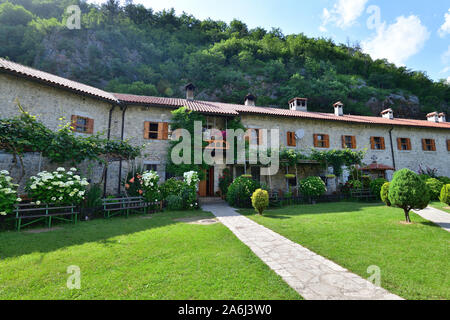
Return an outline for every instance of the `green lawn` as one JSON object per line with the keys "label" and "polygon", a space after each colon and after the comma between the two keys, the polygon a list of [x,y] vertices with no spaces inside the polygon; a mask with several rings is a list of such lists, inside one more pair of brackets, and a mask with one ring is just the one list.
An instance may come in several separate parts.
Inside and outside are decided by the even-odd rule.
{"label": "green lawn", "polygon": [[438,201],[435,201],[430,203],[430,206],[443,211],[449,213],[450,213],[450,206],[446,204],[442,203]]}
{"label": "green lawn", "polygon": [[253,210],[241,210],[241,212],[257,222],[362,276],[368,278],[367,268],[372,265],[381,267],[381,286],[405,299],[450,299],[450,233],[412,213],[412,226],[399,223],[405,219],[402,210],[375,204],[342,202],[340,203],[294,206],[266,211],[263,217],[256,215]]}
{"label": "green lawn", "polygon": [[[0,299],[302,299],[299,295],[263,263],[222,224],[204,226],[188,224],[174,221],[174,219],[200,215],[210,217],[209,213],[199,212],[165,212],[156,214],[150,219],[134,217],[128,219],[117,217],[110,220],[96,220],[75,225],[62,225],[62,229],[40,234],[9,232],[0,232]],[[66,283],[68,278],[67,269],[71,264],[81,268],[81,290],[67,290]]]}

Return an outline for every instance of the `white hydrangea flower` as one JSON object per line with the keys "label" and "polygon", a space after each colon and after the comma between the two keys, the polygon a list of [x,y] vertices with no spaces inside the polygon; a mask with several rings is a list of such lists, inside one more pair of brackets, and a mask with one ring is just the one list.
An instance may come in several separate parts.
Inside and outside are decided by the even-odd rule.
{"label": "white hydrangea flower", "polygon": [[55,170],[59,172],[63,172],[66,170],[62,167],[60,167]]}

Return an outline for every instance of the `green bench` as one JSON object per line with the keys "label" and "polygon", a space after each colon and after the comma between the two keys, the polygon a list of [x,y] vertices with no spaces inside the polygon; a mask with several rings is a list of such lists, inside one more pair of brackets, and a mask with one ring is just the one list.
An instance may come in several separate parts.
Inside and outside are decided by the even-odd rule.
{"label": "green bench", "polygon": [[75,210],[78,208],[74,205],[68,206],[57,206],[41,205],[37,205],[33,203],[23,203],[19,204],[16,204],[14,209],[15,219],[15,224],[18,232],[22,228],[41,221],[46,221],[48,228],[51,228],[52,222],[53,219],[71,222],[76,224],[78,217],[79,212]]}
{"label": "green bench", "polygon": [[104,213],[104,218],[110,218],[116,215],[125,214],[127,218],[131,212],[142,212],[146,214],[149,213],[148,208],[153,204],[148,202],[142,197],[124,197],[120,198],[106,198],[102,199],[102,205]]}

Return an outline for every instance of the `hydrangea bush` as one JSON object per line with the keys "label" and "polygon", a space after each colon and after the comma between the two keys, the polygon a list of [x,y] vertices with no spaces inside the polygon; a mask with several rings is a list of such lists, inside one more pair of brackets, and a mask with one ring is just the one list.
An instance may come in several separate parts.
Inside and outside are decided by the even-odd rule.
{"label": "hydrangea bush", "polygon": [[326,186],[323,180],[319,177],[309,177],[300,181],[299,186],[299,190],[301,194],[309,197],[317,197],[322,195],[327,191]]}
{"label": "hydrangea bush", "polygon": [[0,215],[6,215],[12,213],[13,207],[14,204],[21,201],[21,199],[17,197],[17,189],[18,185],[12,183],[12,179],[9,175],[9,172],[5,170],[0,171]]}
{"label": "hydrangea bush", "polygon": [[190,172],[185,172],[183,176],[185,185],[183,187],[181,191],[181,196],[183,203],[185,209],[193,209],[198,208],[197,194],[198,184],[200,181],[198,173],[195,171],[188,171]]}
{"label": "hydrangea bush", "polygon": [[194,187],[194,185],[197,189],[197,186],[200,180],[199,177],[198,173],[195,171],[184,172],[184,180],[187,184],[189,186]]}
{"label": "hydrangea bush", "polygon": [[146,171],[142,174],[142,178],[141,178],[143,194],[144,198],[149,202],[157,202],[161,200],[162,198],[161,192],[158,185],[159,180],[159,176],[158,175],[155,171],[151,170],[152,171]]}
{"label": "hydrangea bush", "polygon": [[254,192],[261,187],[260,182],[252,179],[245,176],[241,176],[236,178],[229,187],[226,198],[227,202],[232,206],[239,207],[251,207],[251,197]]}
{"label": "hydrangea bush", "polygon": [[85,198],[86,188],[89,184],[85,178],[81,178],[77,173],[77,168],[72,168],[67,171],[61,167],[53,172],[44,171],[30,178],[26,186],[26,190],[28,194],[38,205],[42,204],[73,205],[79,204]]}

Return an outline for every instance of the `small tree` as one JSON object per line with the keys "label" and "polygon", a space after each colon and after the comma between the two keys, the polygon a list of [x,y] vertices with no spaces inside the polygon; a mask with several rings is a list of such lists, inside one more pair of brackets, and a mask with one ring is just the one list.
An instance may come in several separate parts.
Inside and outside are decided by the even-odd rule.
{"label": "small tree", "polygon": [[388,206],[391,206],[391,204],[389,200],[389,188],[390,184],[391,183],[387,182],[386,183],[385,182],[381,188],[380,195],[381,200]]}
{"label": "small tree", "polygon": [[447,184],[443,186],[440,194],[440,201],[445,204],[450,205],[450,184]]}
{"label": "small tree", "polygon": [[264,210],[268,207],[269,203],[269,196],[267,190],[257,189],[253,194],[251,198],[252,204],[252,205],[259,214],[262,215]]}
{"label": "small tree", "polygon": [[425,183],[421,180],[417,174],[408,169],[402,169],[394,174],[394,177],[389,187],[389,200],[393,206],[404,209],[406,222],[411,222],[409,215],[410,210],[415,209],[423,209],[428,206],[430,199],[429,190]]}
{"label": "small tree", "polygon": [[444,184],[440,181],[439,180],[434,178],[431,178],[427,180],[426,179],[425,183],[429,189],[430,193],[430,199],[433,200],[438,200],[440,195],[440,193]]}

